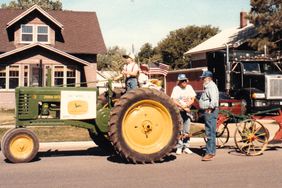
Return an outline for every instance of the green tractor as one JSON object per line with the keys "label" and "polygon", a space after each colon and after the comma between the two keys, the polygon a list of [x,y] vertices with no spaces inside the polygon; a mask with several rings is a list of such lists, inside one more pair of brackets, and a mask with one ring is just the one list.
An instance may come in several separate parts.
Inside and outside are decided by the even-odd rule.
{"label": "green tractor", "polygon": [[181,124],[181,118],[178,110],[171,99],[164,93],[154,89],[140,88],[129,91],[124,94],[120,95],[113,91],[111,85],[111,80],[107,85],[107,91],[99,96],[99,88],[69,87],[20,87],[16,89],[16,124],[15,128],[8,130],[2,138],[1,145],[1,149],[5,157],[12,163],[19,163],[28,162],[34,159],[39,149],[39,141],[36,135],[26,127],[35,126],[56,126],[69,125],[88,129],[90,137],[98,146],[107,151],[114,151],[127,161],[134,163],[151,163],[162,160],[165,156],[169,155],[176,143]]}

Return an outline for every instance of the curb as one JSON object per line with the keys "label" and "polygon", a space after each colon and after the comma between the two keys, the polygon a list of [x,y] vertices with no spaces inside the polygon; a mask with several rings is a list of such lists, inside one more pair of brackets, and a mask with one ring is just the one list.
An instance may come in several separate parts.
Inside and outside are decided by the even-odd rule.
{"label": "curb", "polygon": [[85,150],[92,147],[97,147],[97,145],[92,141],[70,141],[66,142],[41,142],[39,145],[39,151],[52,150],[70,150],[79,149],[81,150],[85,149]]}
{"label": "curb", "polygon": [[[66,150],[79,149],[87,149],[93,147],[97,147],[97,145],[92,141],[70,141],[66,142],[44,142],[40,143],[39,151],[58,149]],[[205,142],[203,138],[191,138],[190,143],[192,145],[205,144]]]}

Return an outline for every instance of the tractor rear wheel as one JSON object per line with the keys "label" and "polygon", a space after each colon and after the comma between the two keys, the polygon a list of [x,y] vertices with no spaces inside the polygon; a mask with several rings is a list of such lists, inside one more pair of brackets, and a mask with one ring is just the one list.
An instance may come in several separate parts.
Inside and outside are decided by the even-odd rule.
{"label": "tractor rear wheel", "polygon": [[118,153],[127,160],[134,163],[151,163],[162,160],[166,156],[168,155],[177,143],[177,139],[181,126],[182,126],[180,114],[170,97],[163,93],[154,89],[142,88],[132,90],[123,95],[115,104],[114,108],[111,110],[109,126],[110,126],[109,136],[112,143]]}
{"label": "tractor rear wheel", "polygon": [[108,138],[108,135],[103,134],[102,132],[98,131],[98,133],[95,133],[92,129],[88,129],[89,135],[90,137],[97,146],[99,146],[100,149],[105,152],[109,153],[113,153],[114,151],[114,149],[111,143]]}
{"label": "tractor rear wheel", "polygon": [[36,155],[39,149],[39,142],[36,136],[31,130],[23,128],[15,128],[17,129],[13,129],[7,133],[3,141],[2,146],[3,146],[2,151],[4,155],[9,161],[13,163],[17,163],[30,162]]}

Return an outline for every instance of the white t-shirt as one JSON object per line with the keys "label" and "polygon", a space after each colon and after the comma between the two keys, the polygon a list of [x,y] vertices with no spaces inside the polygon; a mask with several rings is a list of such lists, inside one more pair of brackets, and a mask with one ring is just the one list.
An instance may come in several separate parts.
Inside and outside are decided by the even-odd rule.
{"label": "white t-shirt", "polygon": [[146,84],[147,84],[149,79],[148,75],[144,74],[145,73],[140,72],[138,77],[138,81],[141,87]]}
{"label": "white t-shirt", "polygon": [[191,85],[187,85],[185,88],[181,88],[181,87],[177,85],[177,86],[174,87],[172,92],[171,97],[172,98],[178,101],[182,106],[187,107],[186,103],[192,99],[194,97],[196,97],[196,94],[194,90]]}
{"label": "white t-shirt", "polygon": [[[124,65],[123,70],[127,71],[128,72],[138,72],[139,70],[139,66],[134,62]],[[132,77],[129,75],[127,75],[127,77]]]}

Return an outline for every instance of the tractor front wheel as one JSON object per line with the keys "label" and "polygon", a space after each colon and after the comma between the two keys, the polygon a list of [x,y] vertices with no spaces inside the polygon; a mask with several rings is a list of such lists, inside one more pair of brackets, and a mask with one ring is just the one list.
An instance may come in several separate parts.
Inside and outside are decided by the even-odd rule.
{"label": "tractor front wheel", "polygon": [[162,160],[162,159],[169,154],[176,144],[179,131],[181,127],[181,118],[178,109],[168,95],[154,89],[141,88],[132,90],[123,95],[118,102],[116,102],[114,107],[111,111],[109,124],[110,128],[109,135],[112,143],[118,153],[127,160],[134,163],[151,163]]}
{"label": "tractor front wheel", "polygon": [[10,162],[15,163],[19,163],[30,162],[36,155],[39,149],[39,142],[35,134],[30,130],[23,128],[17,128],[7,132],[7,133],[2,141],[2,150],[3,154]]}

